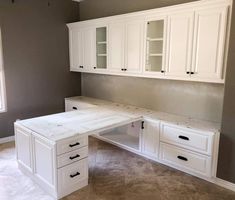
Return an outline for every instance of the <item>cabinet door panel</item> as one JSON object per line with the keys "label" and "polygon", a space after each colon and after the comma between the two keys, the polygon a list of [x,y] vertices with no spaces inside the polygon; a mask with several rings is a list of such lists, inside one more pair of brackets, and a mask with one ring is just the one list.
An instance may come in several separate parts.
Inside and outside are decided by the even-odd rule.
{"label": "cabinet door panel", "polygon": [[140,19],[140,21],[136,20],[138,21],[131,21],[126,24],[126,50],[125,69],[126,67],[129,72],[141,73],[142,66],[143,42],[143,23]]}
{"label": "cabinet door panel", "polygon": [[190,75],[186,73],[191,71],[191,67],[192,54],[193,32],[193,13],[184,14],[180,13],[181,14],[177,14],[169,16],[168,25],[169,25],[168,32],[168,60],[167,75],[172,76],[188,76]]}
{"label": "cabinet door panel", "polygon": [[222,7],[218,8],[213,8],[205,10],[200,10],[196,12],[196,21],[195,36],[194,49],[193,70],[195,73],[193,77],[201,78],[214,79],[222,79],[224,51],[225,47],[226,27],[227,7]]}
{"label": "cabinet door panel", "polygon": [[87,70],[91,69],[93,67],[94,69],[95,63],[95,45],[95,38],[94,29],[90,28],[88,29],[84,29],[83,32],[83,36],[84,42],[83,40],[84,48],[84,65],[82,69]]}
{"label": "cabinet door panel", "polygon": [[109,64],[108,69],[112,71],[116,71],[120,72],[123,67],[124,69],[124,46],[125,38],[124,40],[125,34],[125,27],[124,22],[117,22],[119,23],[114,23],[110,24],[109,29]]}
{"label": "cabinet door panel", "polygon": [[70,30],[70,69],[71,71],[76,70],[77,70],[81,67],[79,66],[83,66],[83,44],[82,31],[81,31],[77,29],[72,29],[74,30]]}
{"label": "cabinet door panel", "polygon": [[159,122],[152,121],[148,120],[146,120],[144,126],[143,137],[143,141],[142,152],[145,154],[154,158],[158,158],[159,140]]}
{"label": "cabinet door panel", "polygon": [[31,138],[31,133],[26,130],[20,128],[16,128],[16,134],[17,152],[17,158],[18,162],[31,172],[33,172],[32,165],[32,158],[31,153],[32,155]]}
{"label": "cabinet door panel", "polygon": [[35,169],[35,176],[39,179],[46,184],[51,187],[55,185],[55,178],[54,174],[55,170],[54,159],[55,154],[54,153],[54,149],[52,145],[48,144],[44,141],[40,139],[35,137],[34,140],[34,153],[35,161],[34,165]]}

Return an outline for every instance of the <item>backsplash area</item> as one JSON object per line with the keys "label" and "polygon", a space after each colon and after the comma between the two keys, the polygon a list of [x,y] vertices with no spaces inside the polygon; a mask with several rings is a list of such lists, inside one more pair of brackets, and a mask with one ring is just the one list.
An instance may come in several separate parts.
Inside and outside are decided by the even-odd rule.
{"label": "backsplash area", "polygon": [[82,73],[82,95],[112,101],[133,105],[156,110],[170,113],[177,114],[209,121],[221,122],[224,87],[222,84],[216,84],[202,83],[179,81],[152,79],[128,77],[114,76],[102,75],[88,74]]}

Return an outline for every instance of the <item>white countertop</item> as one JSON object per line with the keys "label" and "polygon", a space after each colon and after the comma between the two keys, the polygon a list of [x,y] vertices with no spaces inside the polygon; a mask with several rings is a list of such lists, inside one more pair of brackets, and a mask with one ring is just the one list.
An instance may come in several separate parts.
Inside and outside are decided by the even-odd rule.
{"label": "white countertop", "polygon": [[98,106],[102,106],[102,107],[110,109],[114,111],[118,111],[131,114],[141,115],[143,118],[155,120],[160,120],[165,122],[170,123],[188,128],[196,129],[204,131],[215,132],[220,132],[220,130],[221,124],[219,123],[203,120],[172,114],[163,112],[156,111],[152,110],[124,104],[107,101],[102,100],[88,97],[80,96],[76,97],[65,98],[67,100],[86,103],[92,104]]}
{"label": "white countertop", "polygon": [[85,97],[73,97],[71,98],[67,98],[67,100],[85,103],[95,105],[87,109],[79,109],[78,111],[74,111],[63,113],[56,114],[40,117],[25,120],[17,121],[16,124],[19,124],[31,130],[52,141],[57,141],[66,138],[81,134],[91,134],[107,129],[116,127],[127,124],[131,122],[140,120],[144,118],[146,119],[159,120],[177,125],[184,127],[205,131],[215,132],[215,133],[219,132],[220,124],[206,121],[199,120],[171,114],[150,110],[129,105],[126,105],[102,100]]}
{"label": "white countertop", "polygon": [[126,114],[121,112],[114,111],[100,107],[94,107],[88,109],[55,114],[51,115],[34,118],[25,120],[17,121],[16,124],[19,124],[31,130],[52,141],[56,141],[81,134],[91,134],[104,129],[107,129],[123,125],[134,121],[141,120],[141,115]]}

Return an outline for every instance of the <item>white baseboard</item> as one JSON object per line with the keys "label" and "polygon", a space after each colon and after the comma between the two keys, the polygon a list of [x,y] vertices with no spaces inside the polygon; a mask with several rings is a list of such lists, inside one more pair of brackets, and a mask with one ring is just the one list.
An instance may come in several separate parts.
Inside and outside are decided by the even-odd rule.
{"label": "white baseboard", "polygon": [[220,178],[216,178],[215,180],[215,184],[219,185],[220,186],[230,190],[235,191],[235,184],[221,179]]}
{"label": "white baseboard", "polygon": [[15,140],[15,136],[10,136],[8,137],[0,138],[0,144],[1,144],[13,141]]}

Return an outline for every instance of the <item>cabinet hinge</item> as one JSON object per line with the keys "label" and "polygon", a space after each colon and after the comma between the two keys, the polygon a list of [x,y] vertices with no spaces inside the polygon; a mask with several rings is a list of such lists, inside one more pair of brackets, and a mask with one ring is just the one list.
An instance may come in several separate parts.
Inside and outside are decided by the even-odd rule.
{"label": "cabinet hinge", "polygon": [[142,121],[142,124],[141,129],[144,129],[144,121]]}

